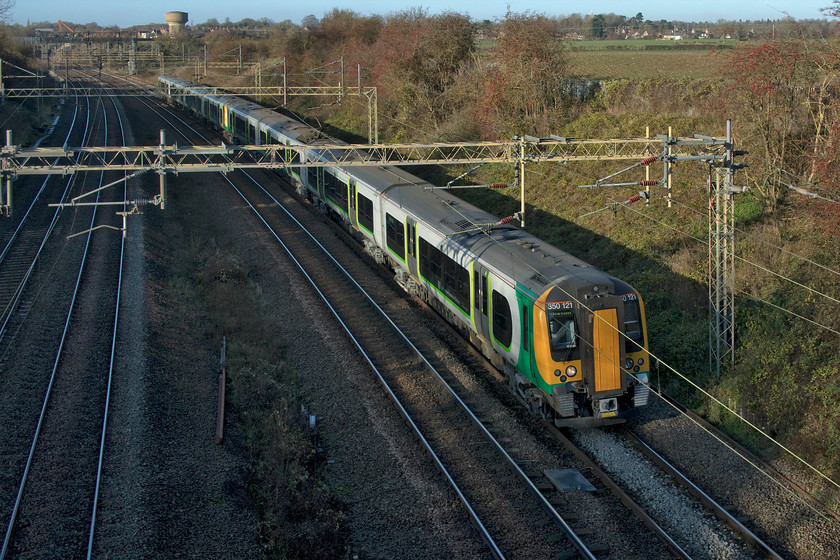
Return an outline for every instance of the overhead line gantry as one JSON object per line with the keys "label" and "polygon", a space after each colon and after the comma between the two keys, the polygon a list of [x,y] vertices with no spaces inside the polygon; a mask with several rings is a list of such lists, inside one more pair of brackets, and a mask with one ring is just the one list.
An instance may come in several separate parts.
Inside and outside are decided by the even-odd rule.
{"label": "overhead line gantry", "polygon": [[[679,161],[696,161],[709,165],[709,303],[711,370],[719,373],[723,361],[727,358],[734,363],[734,231],[733,174],[741,166],[734,163],[734,157],[741,154],[734,149],[731,126],[728,122],[726,137],[660,135],[655,137],[596,140],[553,136],[546,138],[523,136],[504,141],[472,142],[445,142],[406,144],[324,144],[300,146],[275,144],[261,145],[203,145],[181,146],[167,143],[162,130],[160,145],[125,147],[52,147],[24,148],[13,144],[11,131],[7,131],[6,145],[0,149],[0,176],[5,182],[5,189],[0,188],[0,213],[10,214],[13,196],[12,182],[16,176],[54,174],[63,175],[91,171],[120,171],[133,173],[115,184],[150,171],[157,173],[160,179],[160,192],[154,199],[132,203],[166,206],[167,174],[174,173],[230,172],[235,170],[316,167],[398,166],[506,163],[516,165],[521,207],[516,217],[525,228],[525,163],[594,161],[609,162],[631,161],[635,163],[623,171],[661,161],[664,167],[661,178],[614,184],[602,180],[591,186],[645,186],[641,196],[650,202],[650,186],[664,187],[670,204],[673,164]],[[68,205],[85,204],[76,199]]]}

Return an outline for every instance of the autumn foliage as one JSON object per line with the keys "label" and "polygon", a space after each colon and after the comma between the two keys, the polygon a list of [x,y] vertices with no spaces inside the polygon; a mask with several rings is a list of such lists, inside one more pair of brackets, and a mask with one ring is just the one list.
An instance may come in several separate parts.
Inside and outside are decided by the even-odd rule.
{"label": "autumn foliage", "polygon": [[[531,227],[540,236],[637,285],[645,294],[652,344],[658,353],[713,392],[739,402],[756,420],[803,454],[840,472],[840,463],[831,449],[840,449],[840,396],[838,392],[840,345],[834,337],[840,325],[834,304],[815,304],[815,295],[797,287],[810,284],[837,297],[836,263],[840,257],[840,176],[836,162],[840,160],[840,46],[836,38],[816,39],[804,35],[736,42],[719,51],[697,53],[711,69],[700,78],[685,69],[624,79],[598,78],[594,95],[581,101],[570,94],[579,55],[562,38],[557,21],[540,15],[508,13],[500,21],[479,23],[453,11],[432,16],[420,8],[379,16],[363,16],[348,10],[333,10],[318,20],[312,16],[303,25],[279,24],[262,47],[225,36],[211,37],[213,53],[225,53],[238,41],[249,54],[263,47],[274,62],[285,57],[290,85],[337,85],[343,59],[346,87],[354,87],[357,74],[378,90],[379,133],[381,141],[498,140],[518,135],[615,138],[664,133],[671,126],[676,136],[699,134],[721,136],[726,119],[731,119],[737,149],[750,152],[738,160],[749,165],[736,173],[736,184],[750,190],[736,196],[738,331],[737,363],[731,372],[713,380],[705,376],[707,252],[692,245],[707,235],[706,186],[710,168],[695,163],[678,163],[674,189],[674,210],[665,211],[654,197],[649,214],[592,213],[612,198],[624,200],[634,192],[574,189],[617,170],[615,163],[529,166],[528,203],[533,205]],[[359,135],[367,123],[367,106],[348,97],[341,101],[293,100],[295,110]],[[506,193],[492,199],[476,189],[473,201],[501,215],[510,209],[511,196]],[[481,184],[497,181],[500,167],[487,166],[463,180]],[[632,53],[640,66],[653,60],[641,49]],[[816,325],[829,325],[835,333],[821,332]],[[688,232],[694,239],[687,241],[673,232]],[[264,85],[278,79],[264,74]],[[654,45],[665,55],[669,45]],[[642,177],[633,170],[629,180]],[[781,279],[795,279],[793,287]]]}
{"label": "autumn foliage", "polygon": [[[728,66],[728,83],[737,96],[737,127],[742,135],[742,141],[749,144],[755,153],[747,174],[761,194],[768,209],[773,211],[789,197],[791,182],[799,187],[820,189],[840,200],[840,188],[834,164],[840,148],[840,107],[837,96],[838,79],[840,75],[840,49],[836,43],[787,40],[746,45],[732,52]],[[817,204],[819,212],[825,214],[827,231],[837,231],[836,205]]]}
{"label": "autumn foliage", "polygon": [[557,38],[551,21],[544,16],[508,12],[505,18],[499,24],[496,42],[492,52],[492,62],[484,77],[482,94],[476,104],[478,119],[482,124],[484,137],[491,138],[520,134],[527,130],[529,134],[548,133],[561,119],[566,99],[564,95],[563,80],[568,77],[568,64],[565,50],[561,40]]}

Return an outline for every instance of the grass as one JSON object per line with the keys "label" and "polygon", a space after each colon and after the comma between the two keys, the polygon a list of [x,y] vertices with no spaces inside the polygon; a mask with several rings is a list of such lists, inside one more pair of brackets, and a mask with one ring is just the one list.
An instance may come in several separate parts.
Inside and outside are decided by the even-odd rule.
{"label": "grass", "polygon": [[[278,328],[276,309],[268,303],[259,279],[263,273],[246,259],[232,236],[226,234],[224,223],[191,213],[186,214],[187,227],[198,227],[198,221],[207,229],[190,236],[172,236],[171,243],[178,256],[171,270],[170,288],[175,290],[174,297],[203,312],[188,314],[205,317],[200,324],[192,324],[184,317],[185,328],[203,329],[202,336],[216,341],[227,335],[228,382],[226,399],[231,420],[241,431],[250,460],[247,487],[260,518],[258,529],[267,558],[298,559],[341,558],[345,548],[347,524],[339,497],[323,480],[324,457],[319,451],[301,408],[307,397],[298,373],[285,359],[286,351],[273,332]],[[173,195],[172,202],[178,212],[178,197]]]}

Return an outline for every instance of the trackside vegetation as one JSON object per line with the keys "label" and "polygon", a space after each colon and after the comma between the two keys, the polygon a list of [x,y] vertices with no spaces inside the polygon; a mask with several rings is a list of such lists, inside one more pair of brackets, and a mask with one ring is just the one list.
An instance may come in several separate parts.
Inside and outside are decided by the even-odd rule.
{"label": "trackside vegetation", "polygon": [[[710,373],[708,350],[708,169],[692,162],[675,165],[673,205],[669,209],[656,188],[650,206],[623,204],[638,188],[579,189],[617,170],[618,166],[591,163],[530,165],[526,171],[527,230],[633,284],[645,295],[652,349],[662,362],[656,383],[771,458],[780,455],[777,447],[689,386],[691,380],[836,480],[840,474],[840,328],[838,263],[840,259],[840,183],[834,165],[840,139],[840,103],[835,96],[840,72],[840,43],[837,36],[817,37],[791,26],[787,34],[679,47],[624,44],[592,51],[557,34],[555,21],[540,15],[509,13],[489,27],[458,13],[430,15],[420,9],[373,17],[336,9],[305,27],[279,24],[267,40],[249,40],[215,31],[204,37],[211,51],[222,53],[236,44],[270,60],[284,59],[296,85],[339,84],[334,62],[343,59],[345,68],[363,68],[363,83],[378,87],[380,138],[385,141],[415,141],[497,139],[521,134],[601,139],[661,134],[722,136],[726,119],[732,119],[737,148],[750,151],[735,182],[749,189],[736,197],[736,362],[719,376]],[[339,102],[302,97],[291,107],[330,133],[355,142],[366,138],[367,105],[348,95]],[[464,191],[459,194],[502,217],[518,210],[518,189],[500,192]],[[476,184],[514,180],[513,169],[487,165],[460,182]],[[442,169],[427,171],[434,180],[443,184],[464,170]],[[236,80],[228,76],[209,76],[219,84]],[[639,169],[621,181],[644,179]]]}
{"label": "trackside vegetation", "polygon": [[[261,22],[259,34],[249,34],[234,25],[207,25],[202,34],[158,41],[163,52],[198,52],[206,46],[209,60],[222,60],[241,45],[242,58],[274,69],[262,76],[262,85],[282,85],[284,67],[289,85],[354,85],[377,86],[379,135],[383,143],[505,139],[520,134],[602,139],[664,134],[723,136],[726,119],[731,119],[738,150],[748,150],[734,183],[747,189],[735,196],[736,298],[735,363],[717,375],[709,364],[708,299],[708,167],[683,161],[674,166],[673,202],[670,209],[656,186],[650,203],[625,204],[641,187],[580,188],[621,169],[625,163],[529,164],[526,171],[527,230],[635,286],[645,299],[651,351],[660,361],[652,381],[768,459],[782,459],[792,470],[800,467],[775,444],[745,424],[743,417],[832,479],[840,482],[840,172],[840,34],[832,21],[840,16],[837,0],[821,22],[772,21],[750,27],[740,23],[709,24],[711,40],[644,40],[669,28],[666,22],[646,22],[643,16],[557,19],[533,13],[510,13],[495,21],[478,22],[456,11],[432,15],[419,8],[371,17],[338,8],[302,24]],[[300,422],[301,397],[281,349],[252,346],[245,340],[232,340],[230,403],[244,426],[254,467],[251,495],[263,510],[265,537],[274,558],[313,558],[328,554],[311,542],[340,543],[344,537],[341,507],[319,482],[317,457]],[[244,264],[224,247],[192,247],[194,266],[182,272],[202,302],[227,301],[230,307],[213,308],[213,332],[260,332],[262,296]],[[351,96],[293,98],[288,109],[328,133],[354,143],[367,140],[368,107],[364,99]],[[500,217],[519,211],[519,189],[496,191],[473,189],[456,193]],[[457,185],[515,181],[512,167],[488,164],[458,181]],[[301,542],[289,542],[292,509],[313,503]],[[840,512],[840,492],[813,476],[808,489]],[[253,85],[254,75],[212,72],[201,79],[219,85]],[[438,168],[421,170],[436,184],[445,184],[468,169]],[[693,388],[688,379],[740,414],[736,417]],[[645,179],[643,167],[620,175],[618,183]],[[193,80],[195,65],[170,71]],[[264,102],[280,107],[280,97]]]}

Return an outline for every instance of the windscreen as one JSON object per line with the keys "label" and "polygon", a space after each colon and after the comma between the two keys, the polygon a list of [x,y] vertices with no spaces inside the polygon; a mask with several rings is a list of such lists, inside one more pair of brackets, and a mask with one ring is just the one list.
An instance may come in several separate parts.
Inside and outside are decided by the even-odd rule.
{"label": "windscreen", "polygon": [[567,350],[575,348],[577,344],[575,325],[574,313],[571,307],[571,303],[568,303],[569,309],[556,307],[568,305],[565,303],[558,304],[547,304],[547,311],[546,312],[548,325],[550,344],[552,350]]}
{"label": "windscreen", "polygon": [[636,294],[631,293],[622,297],[624,304],[624,333],[626,334],[625,343],[625,353],[637,352],[643,349],[644,342],[643,329],[638,298]]}

